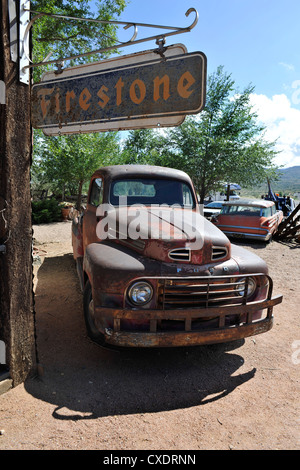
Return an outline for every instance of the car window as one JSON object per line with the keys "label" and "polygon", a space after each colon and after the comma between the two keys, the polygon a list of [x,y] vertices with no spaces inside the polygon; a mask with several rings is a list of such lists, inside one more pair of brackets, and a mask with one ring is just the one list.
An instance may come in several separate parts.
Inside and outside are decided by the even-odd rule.
{"label": "car window", "polygon": [[272,214],[272,207],[266,207],[268,208],[263,208],[262,211],[262,217],[270,217]]}
{"label": "car window", "polygon": [[128,205],[137,204],[149,205],[154,204],[159,205],[163,204],[172,205],[176,204],[189,208],[194,207],[195,204],[193,194],[190,186],[183,182],[175,180],[161,179],[150,179],[144,178],[142,179],[121,179],[113,181],[110,192],[110,204],[117,205],[124,203]]}
{"label": "car window", "polygon": [[189,207],[193,207],[194,205],[194,203],[192,193],[190,189],[186,184],[182,184],[183,198],[183,205]]}
{"label": "car window", "polygon": [[253,206],[235,205],[224,205],[222,209],[222,214],[234,215],[247,216],[260,216],[261,211],[260,207]]}
{"label": "car window", "polygon": [[102,203],[103,193],[103,189],[102,180],[101,178],[97,178],[92,182],[92,186],[91,190],[89,203],[95,206],[97,206]]}

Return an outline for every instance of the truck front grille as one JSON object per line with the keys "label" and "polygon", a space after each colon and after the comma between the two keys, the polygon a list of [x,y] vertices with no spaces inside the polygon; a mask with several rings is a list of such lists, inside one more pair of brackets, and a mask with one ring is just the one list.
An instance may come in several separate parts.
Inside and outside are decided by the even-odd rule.
{"label": "truck front grille", "polygon": [[[213,331],[226,328],[235,328],[257,322],[263,322],[272,318],[272,307],[281,301],[279,295],[272,300],[272,290],[273,284],[270,277],[262,273],[225,276],[176,277],[172,278],[151,277],[147,280],[157,286],[157,302],[155,308],[129,308],[117,309],[114,314],[113,331],[143,332],[148,330],[150,333],[179,332]],[[248,286],[251,286],[251,278],[255,278],[257,291],[247,298]],[[261,319],[262,313],[267,308],[267,317]]]}
{"label": "truck front grille", "polygon": [[181,279],[169,279],[159,280],[158,295],[158,308],[166,310],[171,309],[200,307],[205,308],[229,305],[242,305],[246,303],[247,295],[247,277],[240,278],[236,277],[228,278],[230,277],[204,277]]}

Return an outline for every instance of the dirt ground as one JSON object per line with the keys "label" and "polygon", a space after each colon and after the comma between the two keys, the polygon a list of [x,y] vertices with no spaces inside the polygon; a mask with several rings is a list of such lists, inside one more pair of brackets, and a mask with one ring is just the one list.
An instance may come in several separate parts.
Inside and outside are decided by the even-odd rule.
{"label": "dirt ground", "polygon": [[268,262],[270,273],[274,281],[274,293],[283,293],[283,303],[274,309],[275,322],[272,330],[264,334],[233,343],[191,348],[113,351],[101,348],[90,341],[86,334],[82,311],[82,298],[71,253],[71,221],[34,227],[35,246],[37,250],[35,289],[36,330],[38,359],[43,367],[43,376],[33,378],[0,396],[0,450],[75,450],[79,449],[126,450],[282,450],[294,450],[299,448],[299,386],[300,352],[299,311],[300,244],[285,244],[274,242],[267,245],[259,243],[242,243],[250,250],[258,254]]}

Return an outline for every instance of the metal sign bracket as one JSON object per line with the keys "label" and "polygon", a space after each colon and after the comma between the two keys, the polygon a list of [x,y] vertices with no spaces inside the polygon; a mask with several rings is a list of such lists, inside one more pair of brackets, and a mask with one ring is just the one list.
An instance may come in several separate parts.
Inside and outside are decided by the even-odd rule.
{"label": "metal sign bracket", "polygon": [[153,51],[161,56],[162,60],[167,60],[164,54],[166,52],[167,48],[167,47],[163,46],[165,45],[165,39],[164,37],[156,40],[156,44],[159,46],[158,49],[157,49]]}
{"label": "metal sign bracket", "polygon": [[29,65],[30,61],[29,56],[29,34],[26,39],[26,34],[28,27],[30,23],[30,11],[29,13],[30,6],[30,0],[20,0],[19,25],[19,79],[21,83],[29,84]]}
{"label": "metal sign bracket", "polygon": [[[36,11],[30,10],[30,0],[20,0],[19,43],[20,59],[20,81],[29,84],[29,72],[30,68],[51,64],[55,64],[95,54],[106,52],[152,40],[156,40],[156,44],[160,47],[155,52],[161,55],[162,59],[166,60],[164,54],[166,50],[165,43],[165,38],[171,36],[191,31],[196,25],[198,21],[198,12],[193,8],[188,9],[185,14],[187,18],[191,13],[195,13],[195,19],[191,25],[183,28],[177,27],[132,22],[112,21],[99,20],[90,18],[81,18]],[[63,20],[71,20],[92,22],[102,24],[106,24],[123,25],[124,29],[134,28],[132,36],[127,42],[121,42],[109,47],[67,57],[49,60],[50,54],[42,61],[38,63],[32,63],[29,54],[29,32],[35,22],[40,18],[46,16]],[[157,28],[169,31],[144,38],[137,39],[138,30],[138,26],[150,28]],[[15,0],[8,0],[11,4]],[[30,19],[31,14],[35,15]]]}
{"label": "metal sign bracket", "polygon": [[18,58],[18,24],[17,19],[16,4],[15,0],[8,0],[8,5],[9,25],[10,47],[10,52],[11,60],[16,63]]}

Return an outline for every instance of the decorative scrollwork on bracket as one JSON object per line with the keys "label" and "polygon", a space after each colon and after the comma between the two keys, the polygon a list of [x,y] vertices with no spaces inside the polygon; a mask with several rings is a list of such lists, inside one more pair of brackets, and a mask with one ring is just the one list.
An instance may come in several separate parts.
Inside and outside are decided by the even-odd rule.
{"label": "decorative scrollwork on bracket", "polygon": [[[28,65],[25,66],[24,69],[51,64],[63,63],[62,62],[109,51],[128,46],[133,45],[152,40],[156,40],[156,43],[161,40],[165,41],[166,37],[191,31],[196,25],[198,21],[198,11],[194,8],[189,8],[185,14],[187,18],[191,13],[195,12],[195,18],[193,22],[190,26],[182,28],[160,25],[133,22],[111,21],[100,20],[89,18],[79,18],[73,17],[30,10],[23,10],[35,14],[28,24],[25,31],[23,41],[23,53],[28,61]],[[34,64],[29,56],[29,33],[35,22],[39,19],[46,16],[63,20],[73,20],[107,24],[123,25],[124,29],[126,30],[132,27],[134,28],[133,34],[128,41],[119,43],[109,47],[95,50],[80,54],[62,58],[49,60],[51,53],[42,61]],[[138,31],[138,26],[152,28],[157,28],[171,31],[158,34],[145,38],[137,39]]]}

